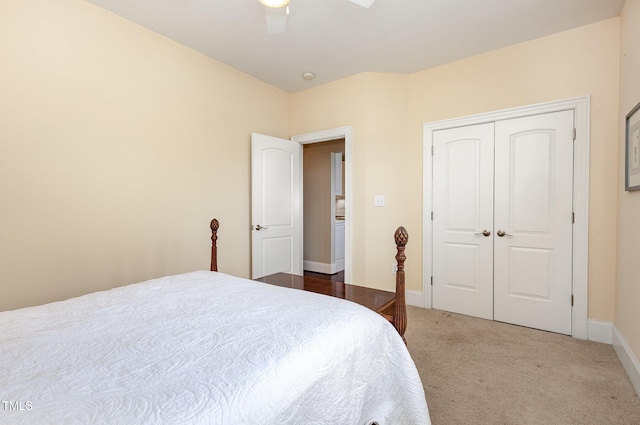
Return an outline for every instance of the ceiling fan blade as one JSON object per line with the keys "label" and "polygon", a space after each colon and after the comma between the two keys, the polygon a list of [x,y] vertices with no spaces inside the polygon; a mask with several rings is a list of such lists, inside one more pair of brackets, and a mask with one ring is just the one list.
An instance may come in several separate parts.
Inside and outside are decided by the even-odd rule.
{"label": "ceiling fan blade", "polygon": [[275,34],[282,33],[286,32],[287,28],[287,20],[286,7],[278,8],[270,8],[266,8],[266,16],[267,32],[270,34]]}
{"label": "ceiling fan blade", "polygon": [[373,4],[375,0],[350,0],[350,1],[363,7],[368,8]]}

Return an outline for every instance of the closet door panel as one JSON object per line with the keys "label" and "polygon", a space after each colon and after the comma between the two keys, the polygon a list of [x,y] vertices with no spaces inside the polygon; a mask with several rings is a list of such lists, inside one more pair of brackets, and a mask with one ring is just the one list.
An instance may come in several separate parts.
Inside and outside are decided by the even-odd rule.
{"label": "closet door panel", "polygon": [[571,335],[571,289],[573,170],[573,111],[560,112],[495,122],[495,184],[494,319],[500,321]]}
{"label": "closet door panel", "polygon": [[434,133],[433,187],[433,207],[434,211],[433,226],[433,308],[489,319],[493,319],[493,249],[492,234],[493,212],[493,149],[494,125],[486,124],[438,131]]}

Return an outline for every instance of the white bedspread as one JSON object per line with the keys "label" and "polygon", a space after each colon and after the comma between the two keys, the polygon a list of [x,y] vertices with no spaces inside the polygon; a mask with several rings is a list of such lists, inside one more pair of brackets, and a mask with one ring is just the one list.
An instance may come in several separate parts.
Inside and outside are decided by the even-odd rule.
{"label": "white bedspread", "polygon": [[381,425],[430,424],[422,383],[414,364],[396,330],[380,316],[357,304],[326,296],[254,282],[219,273],[202,271],[158,279],[41,306],[0,313],[0,424],[230,424],[314,424],[367,425],[375,421]]}

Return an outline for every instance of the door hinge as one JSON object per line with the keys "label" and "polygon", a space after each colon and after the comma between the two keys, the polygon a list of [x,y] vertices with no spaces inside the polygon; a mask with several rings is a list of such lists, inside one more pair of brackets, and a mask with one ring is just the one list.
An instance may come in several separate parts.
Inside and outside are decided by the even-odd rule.
{"label": "door hinge", "polygon": [[572,212],[572,223],[575,223],[575,212]]}
{"label": "door hinge", "polygon": [[576,128],[573,128],[572,139],[574,141],[576,140],[577,136],[577,132]]}
{"label": "door hinge", "polygon": [[431,279],[431,286],[433,286],[433,277],[432,275],[430,281]]}
{"label": "door hinge", "polygon": [[571,298],[571,305],[573,308],[574,304],[574,297],[572,293]]}
{"label": "door hinge", "polygon": [[431,212],[431,220],[432,222],[434,218],[434,214],[432,210]]}
{"label": "door hinge", "polygon": [[433,157],[434,153],[434,147],[432,144],[431,149],[431,154]]}

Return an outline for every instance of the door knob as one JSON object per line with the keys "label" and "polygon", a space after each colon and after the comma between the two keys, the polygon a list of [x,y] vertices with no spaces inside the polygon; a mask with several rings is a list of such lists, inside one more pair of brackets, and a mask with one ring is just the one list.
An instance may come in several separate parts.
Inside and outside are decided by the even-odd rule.
{"label": "door knob", "polygon": [[481,232],[473,233],[476,235],[485,235],[483,236],[487,237],[491,235],[491,232],[485,229]]}
{"label": "door knob", "polygon": [[260,225],[257,225],[255,228],[255,230],[259,231],[260,230],[264,229],[268,229],[268,227],[264,227]]}
{"label": "door knob", "polygon": [[509,234],[504,232],[505,231],[499,230],[498,229],[497,234],[500,237],[509,236],[513,236],[513,234]]}

